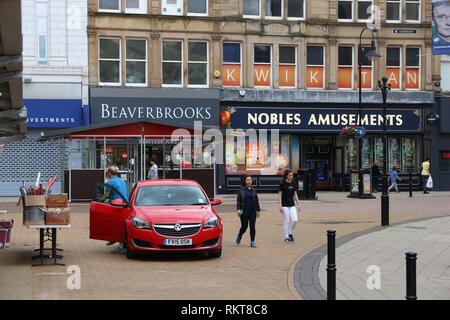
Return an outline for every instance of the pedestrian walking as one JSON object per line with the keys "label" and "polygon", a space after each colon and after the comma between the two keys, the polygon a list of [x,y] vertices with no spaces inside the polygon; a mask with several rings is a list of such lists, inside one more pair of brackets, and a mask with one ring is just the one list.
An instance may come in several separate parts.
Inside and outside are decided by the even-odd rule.
{"label": "pedestrian walking", "polygon": [[256,248],[256,243],[255,239],[256,235],[256,221],[260,216],[260,208],[257,191],[253,186],[253,181],[251,176],[248,175],[243,178],[243,185],[239,192],[237,196],[237,213],[240,218],[241,223],[241,227],[237,236],[236,241],[237,246],[241,243],[242,237],[250,225],[250,235],[251,241],[250,245],[252,248]]}
{"label": "pedestrian walking", "polygon": [[150,161],[150,168],[148,174],[148,180],[158,180],[158,167],[154,158],[151,158]]}
{"label": "pedestrian walking", "polygon": [[391,171],[390,170],[389,179],[391,184],[389,188],[388,187],[388,192],[390,192],[393,187],[396,191],[396,193],[399,193],[398,186],[398,181],[401,181],[400,176],[399,178],[398,173],[396,167],[393,167]]}
{"label": "pedestrian walking", "polygon": [[429,193],[429,189],[427,187],[428,180],[430,177],[430,160],[429,158],[425,158],[427,159],[422,163],[421,168],[421,175],[422,179],[423,191],[424,194],[428,194]]}
{"label": "pedestrian walking", "polygon": [[298,185],[297,181],[294,181],[294,176],[292,170],[286,170],[283,175],[283,179],[280,184],[278,189],[279,211],[283,215],[284,223],[284,235],[286,243],[292,243],[295,241],[294,238],[293,233],[298,221],[297,209],[299,213],[301,209],[297,191],[298,191]]}
{"label": "pedestrian walking", "polygon": [[377,161],[374,161],[373,165],[371,169],[372,173],[372,191],[374,192],[378,192],[378,189],[379,179],[381,175],[381,172],[379,167]]}

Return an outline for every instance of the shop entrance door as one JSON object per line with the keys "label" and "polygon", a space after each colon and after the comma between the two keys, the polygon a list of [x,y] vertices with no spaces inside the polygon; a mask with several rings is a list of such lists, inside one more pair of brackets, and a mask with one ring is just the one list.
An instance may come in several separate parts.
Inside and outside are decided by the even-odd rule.
{"label": "shop entrance door", "polygon": [[329,190],[333,188],[333,169],[332,142],[331,137],[306,137],[305,142],[305,148],[306,152],[305,157],[305,166],[307,169],[311,169],[315,170],[316,189],[321,190]]}
{"label": "shop entrance door", "polygon": [[127,139],[127,156],[128,154],[127,163],[127,176],[128,190],[132,190],[132,188],[136,185],[138,181],[142,179],[142,158],[141,151],[142,147],[140,141],[136,137],[132,139]]}
{"label": "shop entrance door", "polygon": [[344,147],[334,147],[333,150],[333,189],[335,190],[344,191],[344,178],[345,170],[344,163],[345,165],[344,151]]}

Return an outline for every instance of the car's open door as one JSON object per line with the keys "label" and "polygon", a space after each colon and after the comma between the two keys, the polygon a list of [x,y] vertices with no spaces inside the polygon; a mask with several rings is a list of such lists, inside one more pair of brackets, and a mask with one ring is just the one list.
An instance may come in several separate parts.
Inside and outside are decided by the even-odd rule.
{"label": "car's open door", "polygon": [[[90,239],[102,240],[120,242],[125,242],[126,226],[126,220],[129,216],[131,211],[130,212],[129,204],[124,201],[122,204],[111,204],[106,202],[107,197],[98,192],[91,204],[90,209]],[[99,185],[98,189],[104,188],[106,191],[107,187],[104,185]]]}

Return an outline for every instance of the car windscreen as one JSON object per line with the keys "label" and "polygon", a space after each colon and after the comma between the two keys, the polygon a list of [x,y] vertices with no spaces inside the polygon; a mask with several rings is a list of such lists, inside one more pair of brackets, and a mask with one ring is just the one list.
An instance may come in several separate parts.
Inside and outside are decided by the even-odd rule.
{"label": "car windscreen", "polygon": [[159,186],[147,186],[139,188],[136,198],[135,203],[136,206],[163,206],[167,205],[171,206],[182,205],[205,205],[209,203],[203,192],[199,187],[195,186],[157,185]]}

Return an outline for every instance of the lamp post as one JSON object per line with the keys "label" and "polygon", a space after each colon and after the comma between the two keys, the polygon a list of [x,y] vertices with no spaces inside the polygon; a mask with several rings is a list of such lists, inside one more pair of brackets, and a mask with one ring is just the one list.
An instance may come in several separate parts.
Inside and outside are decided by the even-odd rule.
{"label": "lamp post", "polygon": [[[381,54],[377,51],[375,41],[375,33],[371,28],[366,27],[361,30],[359,39],[358,52],[358,59],[359,77],[358,81],[359,85],[359,121],[358,125],[361,126],[362,110],[362,66],[363,54],[372,62],[375,58],[381,57]],[[358,168],[359,166],[358,175],[359,178],[358,195],[359,198],[364,198],[363,191],[363,184],[362,161],[362,152],[363,142],[362,138],[358,138]],[[364,54],[364,49],[362,45],[362,37],[366,30],[370,30],[372,37],[371,46],[367,53]]]}
{"label": "lamp post", "polygon": [[388,91],[392,90],[391,89],[391,85],[386,82],[388,81],[387,77],[383,77],[381,81],[379,79],[378,83],[378,87],[380,88],[382,94],[383,106],[383,138],[382,136],[383,142],[383,161],[384,159],[383,168],[384,174],[387,174],[388,169],[387,164],[387,139],[386,135],[387,127],[386,121],[387,111],[387,97]]}

